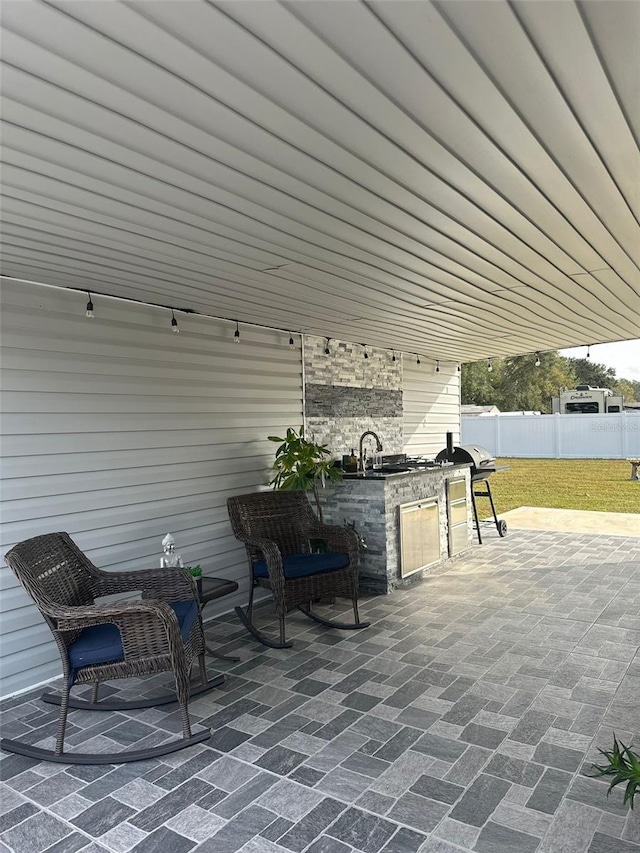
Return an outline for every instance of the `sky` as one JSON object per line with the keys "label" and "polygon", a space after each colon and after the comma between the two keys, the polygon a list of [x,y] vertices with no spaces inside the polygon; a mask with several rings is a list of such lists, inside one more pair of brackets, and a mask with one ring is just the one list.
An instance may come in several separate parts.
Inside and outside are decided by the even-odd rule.
{"label": "sky", "polygon": [[[590,357],[592,361],[615,369],[617,378],[631,379],[640,381],[640,340],[595,344],[590,347]],[[587,350],[585,346],[581,346],[560,351],[562,355],[577,358],[585,358]]]}

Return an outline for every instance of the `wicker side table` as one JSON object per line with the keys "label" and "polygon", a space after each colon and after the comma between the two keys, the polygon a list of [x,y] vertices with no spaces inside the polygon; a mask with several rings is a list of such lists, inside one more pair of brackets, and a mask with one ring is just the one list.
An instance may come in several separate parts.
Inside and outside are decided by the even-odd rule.
{"label": "wicker side table", "polygon": [[[204,576],[195,578],[202,610],[211,602],[237,591],[239,587],[238,583],[234,581],[226,579]],[[241,658],[230,656],[226,656],[219,653],[214,650],[205,642],[205,649],[208,655],[212,656],[219,659],[234,662],[238,662]]]}

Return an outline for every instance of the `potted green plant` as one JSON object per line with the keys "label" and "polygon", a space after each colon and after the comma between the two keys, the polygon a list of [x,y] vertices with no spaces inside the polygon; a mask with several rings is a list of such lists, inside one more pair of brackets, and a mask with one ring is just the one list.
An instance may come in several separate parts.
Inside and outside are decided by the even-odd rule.
{"label": "potted green plant", "polygon": [[589,775],[596,777],[606,776],[612,778],[607,793],[608,797],[613,788],[620,784],[626,784],[624,799],[624,805],[628,803],[630,808],[633,809],[635,795],[640,784],[640,759],[629,747],[618,741],[614,733],[613,749],[609,751],[599,749],[599,751],[607,760],[606,764],[593,764],[595,772]]}
{"label": "potted green plant", "polygon": [[194,579],[200,595],[202,592],[202,569],[199,564],[195,566],[190,566],[186,567],[189,572]]}
{"label": "potted green plant", "polygon": [[342,479],[343,473],[341,469],[335,466],[334,462],[330,457],[330,450],[325,446],[306,439],[302,425],[299,431],[289,428],[284,438],[273,436],[267,437],[271,441],[279,443],[272,468],[277,472],[270,482],[274,489],[312,491],[319,519],[323,521],[322,507],[320,502],[319,487],[324,487],[326,481],[338,481]]}

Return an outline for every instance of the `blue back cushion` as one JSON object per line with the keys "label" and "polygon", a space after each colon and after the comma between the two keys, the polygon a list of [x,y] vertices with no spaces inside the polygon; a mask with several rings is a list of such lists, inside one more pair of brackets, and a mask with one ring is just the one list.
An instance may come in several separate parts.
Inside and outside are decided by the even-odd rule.
{"label": "blue back cushion", "polygon": [[[81,667],[122,660],[124,653],[119,629],[114,624],[103,624],[84,629],[80,635],[68,648],[68,655],[70,664],[73,670]],[[188,600],[184,601],[169,602],[169,606],[173,609],[177,616],[182,638],[186,642],[198,614],[198,607],[196,601]]]}
{"label": "blue back cushion", "polygon": [[[283,571],[286,579],[294,579],[320,573],[334,571],[345,568],[349,565],[349,555],[345,553],[326,553],[314,554],[304,553],[283,557]],[[261,559],[253,565],[254,577],[268,577],[266,561]]]}

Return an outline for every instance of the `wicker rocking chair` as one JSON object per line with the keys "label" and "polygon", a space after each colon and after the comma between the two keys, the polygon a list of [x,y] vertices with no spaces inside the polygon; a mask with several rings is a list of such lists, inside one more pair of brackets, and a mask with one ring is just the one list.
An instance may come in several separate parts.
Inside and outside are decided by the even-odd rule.
{"label": "wicker rocking chair", "polygon": [[[60,694],[44,693],[41,700],[61,706],[55,749],[44,749],[17,740],[1,739],[0,749],[36,759],[71,764],[117,764],[162,756],[208,739],[211,735],[209,728],[192,735],[187,705],[190,696],[200,694],[224,682],[222,675],[207,680],[204,653],[204,637],[196,588],[191,576],[183,569],[158,569],[124,572],[106,572],[95,567],[65,532],[42,535],[18,544],[5,555],[5,559],[36,604],[52,632],[62,660],[64,680]],[[63,751],[68,708],[109,711],[141,709],[178,701],[184,736],[158,746],[135,751],[90,754]],[[97,700],[101,681],[165,672],[172,672],[175,679],[176,692],[156,699]],[[96,597],[142,591],[143,599],[95,603]],[[77,684],[93,684],[91,700],[70,696],[71,687]],[[190,691],[190,670],[197,657],[202,685]]]}
{"label": "wicker rocking chair", "polygon": [[[357,535],[344,527],[322,525],[316,517],[304,492],[272,491],[233,496],[227,501],[230,520],[235,537],[245,543],[250,567],[250,596],[247,610],[236,607],[236,613],[250,633],[264,645],[274,648],[289,648],[293,642],[286,640],[286,613],[295,607],[313,620],[328,627],[350,630],[366,628],[370,623],[360,621],[358,610],[358,574],[359,556]],[[253,623],[253,597],[256,586],[272,590],[279,621],[279,642],[271,639],[257,629]],[[312,603],[319,598],[336,596],[346,597],[352,601],[355,622],[343,623],[324,619],[312,610]],[[311,553],[310,540],[325,540],[331,550],[327,553]]]}

